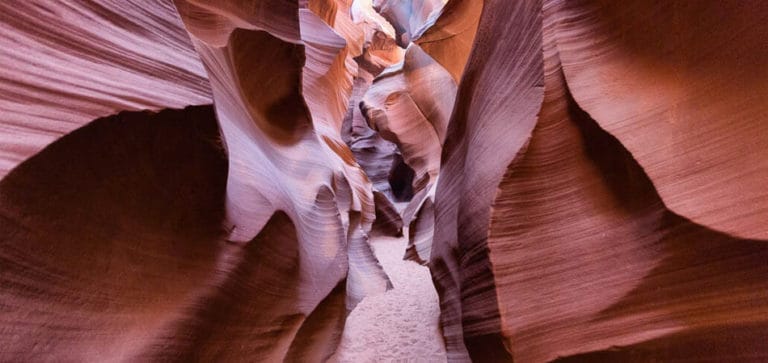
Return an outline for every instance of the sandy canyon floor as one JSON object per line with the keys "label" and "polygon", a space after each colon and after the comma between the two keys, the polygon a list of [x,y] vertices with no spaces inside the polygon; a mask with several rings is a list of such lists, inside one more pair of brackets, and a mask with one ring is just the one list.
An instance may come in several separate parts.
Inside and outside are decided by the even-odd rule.
{"label": "sandy canyon floor", "polygon": [[446,356],[444,344],[439,331],[439,301],[427,267],[402,259],[407,242],[406,238],[376,237],[372,242],[375,253],[390,278],[394,288],[385,293],[368,297],[361,301],[348,317],[341,344],[338,351],[337,361],[344,362],[416,361],[421,362],[446,362]]}

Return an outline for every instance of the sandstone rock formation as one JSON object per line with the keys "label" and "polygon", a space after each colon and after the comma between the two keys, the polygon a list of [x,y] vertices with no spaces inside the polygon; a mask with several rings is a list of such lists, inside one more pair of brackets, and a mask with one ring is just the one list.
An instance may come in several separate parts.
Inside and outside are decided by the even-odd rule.
{"label": "sandstone rock formation", "polygon": [[[607,361],[768,361],[768,140],[768,47],[768,5],[753,3],[574,0],[302,0],[48,1],[0,2],[0,357],[0,361],[369,361],[411,353],[417,359],[490,362]],[[408,329],[385,342],[373,329],[390,332]]]}
{"label": "sandstone rock formation", "polygon": [[0,177],[59,137],[95,119],[125,110],[160,109],[168,107],[179,108],[189,105],[210,104],[211,95],[205,71],[191,45],[173,4],[167,1],[158,2],[107,0],[95,2],[4,1],[0,5],[0,108]]}
{"label": "sandstone rock formation", "polygon": [[[324,360],[334,352],[347,311],[367,294],[384,292],[391,285],[366,242],[376,215],[371,185],[339,135],[357,65],[353,59],[361,54],[367,27],[354,25],[346,2],[330,2],[313,6],[276,2],[270,6],[254,8],[244,3],[179,1],[176,5],[206,72],[215,104],[215,115],[180,114],[176,119],[205,122],[217,120],[222,134],[211,138],[211,157],[220,157],[225,150],[228,162],[225,195],[211,190],[210,198],[224,205],[204,221],[218,233],[199,234],[198,228],[189,228],[201,249],[190,248],[177,258],[173,249],[184,249],[187,234],[177,232],[183,221],[164,209],[133,224],[123,218],[103,228],[116,231],[103,244],[107,249],[90,250],[95,242],[82,242],[64,253],[45,244],[66,248],[67,238],[89,241],[90,229],[75,229],[60,240],[48,236],[29,246],[30,238],[16,232],[28,217],[42,225],[30,224],[30,228],[49,231],[57,222],[46,225],[24,197],[33,193],[8,192],[8,219],[7,260],[21,268],[3,270],[4,301],[9,301],[9,330],[4,332],[4,357],[34,359],[243,359],[252,355],[261,359]],[[115,192],[127,197],[137,194],[127,206],[107,199],[101,205],[81,207],[88,213],[75,213],[69,223],[76,226],[94,222],[92,209],[107,208],[102,218],[110,218],[134,204],[140,211],[151,190],[117,183]],[[144,153],[134,153],[117,142],[113,151],[123,158],[85,165],[98,174],[81,173],[90,186],[100,181],[97,176],[112,171],[119,181],[125,164],[145,162]],[[95,280],[77,266],[79,253],[94,257],[109,271]],[[153,247],[140,252],[169,263],[155,268],[141,257],[119,252],[116,248],[130,248],[132,242]],[[129,289],[145,275],[156,276],[158,292]],[[59,316],[77,312],[66,299],[49,298],[55,294],[81,301],[88,308],[68,319]],[[137,68],[149,76],[171,83],[180,75]],[[170,228],[148,235],[130,235],[130,228],[145,229],[156,224]],[[172,191],[175,184],[167,184],[150,172],[131,176],[160,184]],[[24,10],[27,16],[58,10],[43,3]],[[39,204],[52,203],[51,210],[65,210],[55,188],[48,188],[54,197]],[[68,7],[88,18],[90,9],[99,5],[75,3]],[[36,311],[59,312],[41,315],[37,323],[25,323],[23,318]],[[32,185],[39,182],[35,165],[30,160],[31,177],[21,179]],[[61,276],[71,284],[48,285],[46,276]],[[175,13],[170,19],[176,31],[183,31]],[[175,283],[174,274],[184,275],[173,290],[162,286]],[[22,267],[40,265],[41,273],[32,273]],[[55,111],[33,109],[54,118]],[[42,92],[34,83],[24,85],[33,91]],[[175,103],[196,103],[178,96]],[[73,86],[79,93],[91,84]],[[128,280],[118,276],[137,270]],[[117,74],[105,81],[120,83]],[[99,89],[107,96],[114,97],[109,89]],[[168,161],[168,173],[177,166]],[[91,203],[100,203],[96,192]],[[167,117],[165,111],[152,119]],[[89,317],[90,310],[103,312]],[[119,26],[136,27],[124,21]]]}
{"label": "sandstone rock formation", "polygon": [[[604,2],[593,4],[559,4],[555,38],[561,53],[563,69],[574,97],[601,127],[619,139],[650,177],[664,203],[670,210],[704,226],[741,238],[768,239],[765,223],[768,218],[765,158],[768,142],[763,122],[768,106],[763,100],[768,94],[768,69],[763,66],[768,54],[763,44],[767,29],[764,20],[768,14],[766,5],[736,4],[729,6],[715,2],[652,5],[632,1],[621,6]],[[642,20],[653,18],[652,24]],[[566,21],[578,18],[583,21]]]}
{"label": "sandstone rock formation", "polygon": [[147,112],[125,112],[95,121],[65,136],[21,164],[0,181],[0,295],[2,324],[0,330],[0,359],[4,361],[71,361],[132,359],[153,343],[163,330],[184,315],[182,310],[207,301],[203,296],[216,296],[216,284],[230,268],[225,262],[242,248],[226,244],[221,223],[223,217],[227,164],[218,142],[218,131],[212,106],[200,106],[177,110],[166,110],[153,115]]}
{"label": "sandstone rock formation", "polygon": [[[764,14],[765,7],[729,8],[721,17],[722,6],[560,1],[521,2],[514,7],[503,1],[486,1],[473,49],[461,83],[444,148],[440,178],[435,198],[436,228],[431,265],[443,306],[443,326],[453,358],[483,361],[616,360],[715,359],[762,360],[767,353],[762,346],[728,338],[736,335],[750,342],[765,338],[765,270],[758,261],[765,260],[762,231],[748,226],[756,220],[764,220],[766,189],[751,183],[768,181],[766,159],[752,160],[744,152],[765,155],[760,117],[752,116],[763,104],[746,102],[763,88],[729,75],[749,72],[767,59],[749,50],[753,41],[768,34],[768,29],[748,21],[727,28],[713,23]],[[732,55],[750,54],[735,58],[714,49],[727,42]],[[749,137],[734,136],[735,131],[753,129]],[[743,150],[734,152],[718,140]],[[744,126],[729,121],[736,116]]]}

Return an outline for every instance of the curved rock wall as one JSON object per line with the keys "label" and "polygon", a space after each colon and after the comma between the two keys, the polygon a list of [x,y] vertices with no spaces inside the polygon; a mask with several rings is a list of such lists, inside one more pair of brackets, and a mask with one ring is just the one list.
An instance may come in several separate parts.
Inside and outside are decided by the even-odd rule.
{"label": "curved rock wall", "polygon": [[174,6],[169,0],[157,1],[148,4],[143,1],[94,1],[51,2],[43,1],[7,1],[0,4],[0,112],[0,177],[5,176],[12,168],[61,136],[95,119],[125,110],[159,109],[211,103],[211,95],[205,71],[192,47]]}
{"label": "curved rock wall", "polygon": [[[343,22],[333,21],[336,31],[326,21],[335,19],[333,14],[342,10],[343,3],[323,3],[305,8],[295,3],[293,9],[285,9],[285,1],[274,6],[252,7],[242,3],[222,3],[214,6],[206,3],[180,2],[178,6],[209,74],[220,123],[230,162],[227,191],[227,220],[231,225],[230,241],[247,241],[264,228],[267,219],[277,211],[284,211],[295,226],[301,253],[295,262],[298,268],[293,295],[269,303],[282,305],[282,318],[296,317],[296,330],[341,281],[347,277],[347,301],[349,310],[366,294],[385,291],[390,284],[366,243],[375,215],[371,185],[341,137],[340,130],[352,88],[352,81],[357,67],[352,57],[360,56],[362,37],[345,31]],[[225,24],[217,34],[210,26],[197,28],[202,23],[207,25],[213,19]],[[290,344],[295,338],[290,330],[274,336]],[[272,357],[287,357],[276,344]],[[317,344],[335,344],[318,339]],[[265,321],[264,328],[276,325]],[[325,11],[329,5],[341,5]],[[327,17],[322,19],[312,9]]]}
{"label": "curved rock wall", "polygon": [[[571,361],[697,359],[765,359],[763,346],[730,339],[737,335],[749,342],[764,336],[765,286],[763,227],[753,228],[765,210],[765,188],[752,183],[767,180],[759,110],[763,103],[748,101],[763,93],[761,64],[767,59],[754,49],[755,40],[768,34],[767,28],[752,21],[766,10],[761,6],[723,7],[719,4],[661,4],[572,1],[518,2],[486,1],[472,52],[463,75],[445,143],[435,201],[436,229],[430,264],[443,306],[443,323],[451,359],[486,361]],[[503,39],[490,39],[496,34],[509,34]]]}
{"label": "curved rock wall", "polygon": [[[379,324],[397,324],[395,313],[376,314],[406,291],[384,292],[424,280],[382,268],[376,256],[400,257],[404,241],[393,254],[391,236],[409,236],[404,258],[428,266],[439,297],[440,327],[434,325],[435,314],[422,317],[430,326],[412,330],[442,333],[428,337],[430,356],[457,362],[767,360],[768,316],[768,134],[766,130],[768,81],[768,6],[760,3],[607,1],[603,0],[244,0],[155,2],[101,1],[0,3],[0,264],[0,361],[224,360],[229,361],[320,361],[368,357],[355,342],[353,356],[336,351],[342,337],[365,330],[365,340],[382,338],[359,326],[345,328],[346,316],[360,305],[357,316],[387,316]],[[436,312],[431,286],[408,290],[409,307]],[[425,270],[409,261],[388,265]],[[419,292],[430,298],[415,304]]]}
{"label": "curved rock wall", "polygon": [[2,318],[0,359],[8,361],[75,361],[129,359],[138,355],[158,341],[158,334],[185,316],[184,310],[206,301],[202,296],[216,296],[216,284],[229,269],[227,259],[240,249],[225,243],[221,221],[225,214],[224,203],[227,169],[225,155],[217,142],[218,131],[212,106],[199,106],[178,110],[167,110],[154,114],[147,112],[125,112],[95,121],[61,138],[21,164],[0,181],[0,314]]}

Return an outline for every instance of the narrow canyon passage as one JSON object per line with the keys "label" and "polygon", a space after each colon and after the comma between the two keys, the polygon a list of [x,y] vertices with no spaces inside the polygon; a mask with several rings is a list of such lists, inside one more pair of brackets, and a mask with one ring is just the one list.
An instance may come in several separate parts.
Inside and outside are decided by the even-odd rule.
{"label": "narrow canyon passage", "polygon": [[768,66],[768,1],[451,0],[0,0],[0,362],[520,362],[768,362]]}
{"label": "narrow canyon passage", "polygon": [[428,268],[411,261],[403,260],[403,255],[408,241],[405,237],[400,238],[379,236],[373,237],[371,241],[376,255],[393,284],[393,289],[382,294],[369,296],[363,299],[348,316],[340,346],[336,358],[340,362],[369,362],[414,360],[422,362],[446,362],[445,347],[439,327],[439,302]]}

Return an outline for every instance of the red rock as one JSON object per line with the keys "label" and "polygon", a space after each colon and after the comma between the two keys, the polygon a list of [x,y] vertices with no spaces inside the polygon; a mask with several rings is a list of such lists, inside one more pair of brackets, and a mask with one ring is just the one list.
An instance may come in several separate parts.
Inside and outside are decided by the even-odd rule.
{"label": "red rock", "polygon": [[132,357],[154,341],[158,333],[184,315],[184,310],[213,287],[219,275],[220,262],[227,256],[222,226],[227,166],[218,138],[218,132],[212,107],[200,106],[179,110],[166,110],[159,113],[129,112],[97,120],[59,139],[17,167],[0,182],[0,310],[3,322],[0,332],[0,359],[31,361],[64,360],[106,360]]}
{"label": "red rock", "polygon": [[11,169],[61,136],[97,118],[128,110],[175,108],[211,102],[210,88],[204,71],[172,3],[164,0],[150,3],[106,0],[97,2],[77,1],[64,3],[43,1],[0,2],[0,111],[0,178],[4,177]]}
{"label": "red rock", "polygon": [[598,1],[594,2],[552,3],[559,20],[555,33],[566,79],[578,104],[627,148],[652,180],[666,206],[674,212],[702,225],[742,238],[768,239],[765,223],[768,218],[768,134],[763,123],[768,107],[764,101],[768,94],[768,69],[764,66],[768,51],[763,45],[768,32],[768,26],[764,20],[768,13],[768,4],[726,4],[701,2],[693,4],[647,4],[637,1],[619,4]]}
{"label": "red rock", "polygon": [[[132,1],[0,3],[0,182],[0,361],[224,360],[229,361],[312,361],[370,359],[372,354],[424,354],[457,362],[767,360],[768,316],[768,212],[767,61],[766,5],[627,1],[383,0],[176,0],[176,10],[170,3],[138,4]],[[440,298],[441,326],[435,324],[437,308],[433,286],[421,283],[426,268],[400,258],[427,265]],[[370,327],[400,334],[380,338],[360,325],[376,316]],[[383,339],[392,339],[365,352],[355,350]]]}
{"label": "red rock", "polygon": [[[435,198],[436,225],[430,264],[436,287],[441,296],[442,320],[449,360],[468,359],[464,341],[474,356],[483,357],[487,354],[507,354],[497,335],[500,331],[499,316],[495,285],[486,246],[491,213],[490,207],[496,193],[496,189],[507,167],[527,142],[535,125],[543,94],[543,70],[541,50],[541,4],[536,2],[519,2],[512,6],[506,1],[486,1],[477,32],[477,37],[456,96],[457,101],[449,124],[442,157],[442,163]],[[502,32],[506,37],[497,37]]]}
{"label": "red rock", "polygon": [[411,45],[408,49],[401,65],[391,67],[378,76],[363,97],[361,107],[370,125],[385,139],[397,145],[405,161],[414,171],[414,193],[426,188],[436,180],[440,167],[440,156],[450,111],[453,106],[456,92],[455,84],[447,72],[416,45]]}
{"label": "red rock", "polygon": [[415,41],[422,49],[445,68],[453,77],[456,82],[460,81],[472,47],[474,43],[481,13],[484,5],[484,1],[448,0],[439,17],[431,27],[427,29]]}

